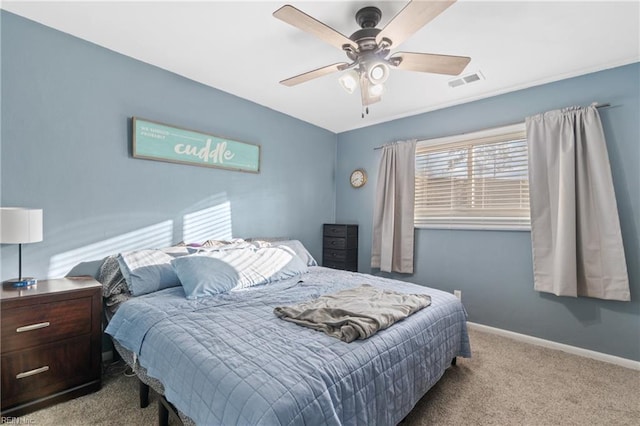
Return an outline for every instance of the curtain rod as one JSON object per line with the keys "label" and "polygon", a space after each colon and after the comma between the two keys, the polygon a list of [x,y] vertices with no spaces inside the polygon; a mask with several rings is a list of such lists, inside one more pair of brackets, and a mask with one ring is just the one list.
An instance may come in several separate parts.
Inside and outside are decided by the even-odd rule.
{"label": "curtain rod", "polygon": [[[611,103],[604,103],[600,104],[595,102],[590,105],[590,106],[594,106],[599,109],[600,108],[604,108],[611,107]],[[516,122],[502,125],[485,129],[481,129],[484,130],[490,130],[502,127],[505,127],[522,123],[522,121],[518,121],[520,122]],[[392,142],[381,146],[375,147],[374,150],[378,150],[383,148],[388,145],[392,145],[396,143],[397,142]],[[472,132],[467,132],[456,135],[455,136],[461,136],[470,133],[474,133]],[[431,137],[428,139],[437,139],[441,137],[439,137]],[[454,135],[447,135],[448,138],[448,136],[452,136]],[[445,136],[440,136],[443,137]]]}

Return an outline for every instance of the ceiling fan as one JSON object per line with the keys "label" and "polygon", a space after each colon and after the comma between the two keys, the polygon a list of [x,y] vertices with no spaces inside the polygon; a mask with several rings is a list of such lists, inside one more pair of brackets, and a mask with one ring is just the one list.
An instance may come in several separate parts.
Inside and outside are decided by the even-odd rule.
{"label": "ceiling fan", "polygon": [[348,37],[290,5],[286,5],[275,11],[273,16],[283,21],[315,36],[344,51],[351,62],[340,62],[317,69],[280,81],[282,85],[293,86],[338,71],[348,71],[340,77],[340,83],[349,93],[353,93],[356,87],[360,87],[364,118],[364,112],[368,113],[368,106],[381,100],[384,88],[383,84],[387,79],[391,68],[413,71],[451,75],[459,75],[471,60],[469,57],[407,52],[397,52],[388,57],[391,49],[397,47],[409,37],[452,5],[457,0],[437,1],[414,0],[409,2],[383,29],[375,28],[382,16],[380,9],[370,6],[359,9],[355,16],[356,21],[361,28]]}

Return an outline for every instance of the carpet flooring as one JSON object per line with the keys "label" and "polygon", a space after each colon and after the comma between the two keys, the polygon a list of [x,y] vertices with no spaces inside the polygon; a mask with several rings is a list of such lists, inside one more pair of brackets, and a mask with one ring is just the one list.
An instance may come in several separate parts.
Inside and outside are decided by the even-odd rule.
{"label": "carpet flooring", "polygon": [[[401,422],[401,426],[458,425],[636,425],[640,424],[640,372],[550,349],[534,346],[477,330],[470,330],[473,359],[458,359],[457,365],[448,369],[443,377],[417,404],[411,413]],[[157,400],[152,391],[150,406],[144,409],[138,408],[137,378],[124,376],[124,366],[116,364],[106,368],[102,389],[96,393],[29,414],[14,421],[18,424],[53,425],[150,425],[157,424]]]}

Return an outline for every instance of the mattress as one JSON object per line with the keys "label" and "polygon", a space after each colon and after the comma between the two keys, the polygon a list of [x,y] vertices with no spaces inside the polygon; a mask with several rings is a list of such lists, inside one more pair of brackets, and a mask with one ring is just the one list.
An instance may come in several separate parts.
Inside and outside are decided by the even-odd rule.
{"label": "mattress", "polygon": [[[452,295],[435,289],[369,275],[312,267],[308,273],[291,279],[194,300],[187,300],[181,287],[174,287],[132,299],[122,304],[111,320],[106,331],[124,348],[136,354],[140,366],[146,369],[148,375],[163,384],[166,399],[197,424],[263,424],[274,425],[344,424],[395,425],[407,415],[418,401],[440,378],[454,357],[471,355],[466,326],[466,313],[459,300]],[[362,284],[403,292],[428,294],[432,301],[431,305],[367,339],[346,343],[317,331],[278,319],[273,312],[274,307],[305,301]]]}

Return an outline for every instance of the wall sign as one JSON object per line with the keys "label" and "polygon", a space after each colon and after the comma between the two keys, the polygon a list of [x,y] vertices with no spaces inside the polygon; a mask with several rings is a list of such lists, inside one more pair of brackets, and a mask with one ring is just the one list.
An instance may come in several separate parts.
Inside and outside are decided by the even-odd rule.
{"label": "wall sign", "polygon": [[232,140],[208,134],[175,127],[160,123],[133,117],[133,157],[138,158],[201,166],[257,173],[259,172],[260,154],[260,145],[251,144]]}

